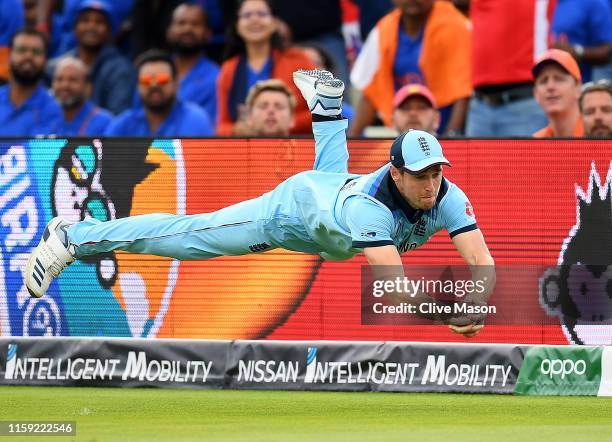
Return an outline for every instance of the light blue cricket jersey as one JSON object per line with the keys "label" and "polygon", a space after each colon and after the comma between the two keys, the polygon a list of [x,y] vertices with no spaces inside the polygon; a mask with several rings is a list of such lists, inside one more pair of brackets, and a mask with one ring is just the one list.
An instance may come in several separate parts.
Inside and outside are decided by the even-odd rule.
{"label": "light blue cricket jersey", "polygon": [[434,208],[426,211],[413,209],[404,201],[391,178],[389,164],[367,175],[356,175],[347,173],[348,155],[345,133],[347,126],[346,120],[313,123],[316,155],[313,170],[294,175],[266,194],[210,213],[184,216],[167,214],[150,214],[102,222],[89,218],[70,227],[68,231],[69,240],[76,246],[76,256],[81,257],[117,249],[183,259],[206,259],[218,256],[239,255],[277,248],[320,254],[323,258],[339,260],[350,258],[367,247],[394,245],[402,252],[414,249],[426,242],[437,230],[446,229],[452,236],[478,228],[470,204],[463,192],[448,180],[443,178]]}
{"label": "light blue cricket jersey", "polygon": [[[452,237],[460,233],[477,229],[476,220],[467,196],[454,184],[444,177],[433,209],[425,211],[413,209],[402,198],[390,175],[390,162],[372,173],[365,175],[325,172],[325,163],[317,170],[302,172],[288,179],[271,192],[262,197],[261,215],[270,218],[265,227],[275,246],[308,253],[318,253],[326,259],[342,260],[350,258],[366,247],[395,245],[400,253],[418,248],[439,230],[446,229]],[[317,137],[317,157],[327,158],[331,161],[338,156],[349,158],[342,151],[346,152],[346,143],[343,132],[326,138]],[[333,123],[323,123],[330,130]]]}

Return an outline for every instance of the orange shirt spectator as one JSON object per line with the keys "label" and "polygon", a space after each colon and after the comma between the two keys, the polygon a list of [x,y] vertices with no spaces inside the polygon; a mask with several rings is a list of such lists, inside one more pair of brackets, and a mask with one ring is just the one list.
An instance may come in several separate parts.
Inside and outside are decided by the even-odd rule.
{"label": "orange shirt spectator", "polygon": [[[351,73],[351,83],[363,92],[363,97],[358,106],[356,117],[350,131],[351,135],[358,135],[364,127],[372,123],[377,113],[387,127],[392,125],[393,99],[396,90],[408,83],[421,82],[431,90],[442,113],[447,115],[445,132],[463,130],[468,101],[471,91],[470,40],[471,36],[470,23],[450,2],[426,0],[417,5],[407,2],[381,19],[368,37]],[[398,69],[398,58],[406,58],[406,52],[398,49],[402,44],[409,50],[418,48],[417,60],[407,60],[403,67],[413,67],[408,71],[400,73]]]}

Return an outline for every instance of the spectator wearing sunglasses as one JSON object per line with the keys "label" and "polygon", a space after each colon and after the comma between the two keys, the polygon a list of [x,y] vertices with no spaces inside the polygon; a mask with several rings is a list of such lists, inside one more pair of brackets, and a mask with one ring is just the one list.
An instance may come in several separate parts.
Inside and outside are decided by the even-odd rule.
{"label": "spectator wearing sunglasses", "polygon": [[135,63],[138,70],[138,92],[143,106],[126,110],[112,121],[106,131],[105,135],[112,136],[193,137],[213,135],[213,128],[207,113],[200,107],[194,103],[184,102],[177,98],[178,83],[176,67],[170,55],[162,51],[153,49],[145,52],[138,57]]}
{"label": "spectator wearing sunglasses", "polygon": [[612,84],[608,79],[603,79],[596,82],[587,83],[582,87],[579,103],[586,137],[607,138],[612,138]]}
{"label": "spectator wearing sunglasses", "polygon": [[8,84],[0,87],[0,136],[31,136],[56,134],[62,121],[62,110],[45,87],[41,84],[46,60],[47,41],[44,35],[36,31],[27,30],[16,33],[10,43],[9,63],[10,77]]}

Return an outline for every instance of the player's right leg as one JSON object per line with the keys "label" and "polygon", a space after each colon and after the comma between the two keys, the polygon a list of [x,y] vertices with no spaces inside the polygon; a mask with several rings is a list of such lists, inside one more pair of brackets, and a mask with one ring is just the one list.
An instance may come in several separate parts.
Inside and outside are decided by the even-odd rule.
{"label": "player's right leg", "polygon": [[72,261],[82,257],[119,250],[170,257],[181,260],[206,259],[221,256],[241,255],[256,252],[260,252],[274,248],[267,236],[260,219],[259,213],[262,206],[261,197],[233,205],[212,213],[185,216],[166,214],[153,214],[130,217],[104,222],[91,218],[71,225],[59,218],[52,219],[47,226],[39,244],[32,252],[25,268],[25,282],[30,294],[35,297],[43,296],[54,278],[58,276]]}
{"label": "player's right leg", "polygon": [[344,84],[340,79],[334,78],[332,74],[326,71],[316,70],[300,70],[293,73],[294,82],[304,97],[313,116],[313,131],[315,138],[315,160],[313,169],[319,171],[341,173],[346,173],[348,169],[348,152],[346,144],[346,136],[345,132],[348,126],[347,120],[342,118],[342,100],[344,89]]}

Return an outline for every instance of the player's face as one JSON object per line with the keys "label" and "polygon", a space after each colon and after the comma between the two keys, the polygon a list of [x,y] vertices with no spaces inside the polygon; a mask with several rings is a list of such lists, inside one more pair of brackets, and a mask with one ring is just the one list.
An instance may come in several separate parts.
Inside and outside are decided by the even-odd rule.
{"label": "player's face", "polygon": [[393,119],[394,125],[398,132],[402,133],[409,129],[416,129],[425,131],[435,135],[439,124],[439,112],[433,108],[430,102],[422,96],[417,95],[408,98],[393,112]]}
{"label": "player's face", "polygon": [[207,34],[207,29],[204,14],[201,8],[195,5],[182,4],[178,6],[173,15],[172,21],[168,31],[167,39],[169,43],[180,50],[187,51],[192,49],[199,51],[202,47],[206,40]]}
{"label": "player's face", "polygon": [[63,108],[71,109],[81,105],[85,101],[86,94],[87,81],[85,72],[73,65],[67,64],[56,70],[52,84],[53,95]]}
{"label": "player's face", "polygon": [[589,136],[607,138],[612,138],[612,96],[609,92],[603,91],[595,91],[586,93],[583,97],[582,111],[585,134]]}
{"label": "player's face", "polygon": [[261,92],[254,101],[253,105],[249,115],[249,123],[253,131],[253,135],[264,136],[287,136],[294,123],[293,115],[288,97],[284,93],[270,90]]}
{"label": "player's face", "polygon": [[139,71],[139,93],[144,106],[149,110],[154,111],[165,111],[172,107],[175,100],[176,90],[176,82],[172,75],[172,70],[168,63],[161,61],[154,61],[142,65]]}
{"label": "player's face", "polygon": [[272,13],[265,1],[259,0],[248,0],[243,3],[238,11],[237,31],[239,36],[247,43],[261,43],[269,40],[274,32],[276,27]]}
{"label": "player's face", "polygon": [[577,106],[578,101],[580,94],[580,85],[568,72],[555,63],[550,63],[541,69],[535,81],[534,90],[534,96],[536,100],[544,110],[547,115],[551,116],[562,115]]}
{"label": "player's face", "polygon": [[405,171],[401,173],[395,168],[396,174],[392,170],[392,175],[396,185],[400,193],[410,206],[416,209],[429,210],[435,205],[436,199],[441,185],[442,175],[442,169],[440,165],[436,165],[429,168],[417,175],[413,175]]}

